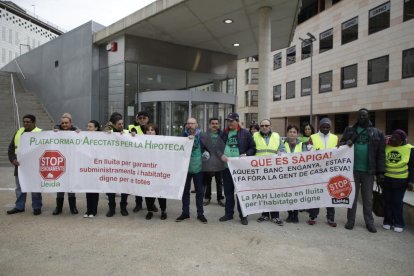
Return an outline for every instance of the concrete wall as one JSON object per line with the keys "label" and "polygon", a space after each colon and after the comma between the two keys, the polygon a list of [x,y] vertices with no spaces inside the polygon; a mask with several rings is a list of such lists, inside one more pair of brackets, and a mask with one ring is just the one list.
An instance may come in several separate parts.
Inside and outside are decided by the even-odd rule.
{"label": "concrete wall", "polygon": [[[18,74],[25,88],[31,91],[37,95],[53,119],[58,122],[62,113],[67,112],[71,113],[73,117],[73,123],[81,128],[85,128],[86,123],[93,118],[98,118],[99,89],[98,82],[98,64],[99,60],[98,55],[98,49],[93,46],[92,41],[92,33],[104,27],[94,22],[88,22],[50,42],[43,45],[16,59],[21,68],[25,78]],[[20,73],[14,60],[2,70]]]}

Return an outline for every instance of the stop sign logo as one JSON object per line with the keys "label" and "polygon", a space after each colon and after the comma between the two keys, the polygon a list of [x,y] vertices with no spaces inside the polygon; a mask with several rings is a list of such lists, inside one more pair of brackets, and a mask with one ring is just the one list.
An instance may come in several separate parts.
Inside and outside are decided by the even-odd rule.
{"label": "stop sign logo", "polygon": [[331,178],[327,186],[328,190],[329,193],[332,198],[341,199],[348,198],[352,191],[352,187],[350,179],[341,175],[339,175]]}
{"label": "stop sign logo", "polygon": [[46,150],[41,156],[39,159],[39,171],[43,179],[48,180],[55,180],[57,179],[65,172],[66,162],[65,158],[59,151],[55,150]]}

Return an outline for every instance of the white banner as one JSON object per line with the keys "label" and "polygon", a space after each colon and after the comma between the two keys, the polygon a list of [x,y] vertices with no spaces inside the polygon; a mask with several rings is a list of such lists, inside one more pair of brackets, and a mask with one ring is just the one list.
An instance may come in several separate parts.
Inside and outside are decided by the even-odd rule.
{"label": "white banner", "polygon": [[187,138],[149,135],[137,135],[133,137],[129,134],[82,131],[78,133],[71,131],[46,131],[25,133],[20,140],[18,158],[20,163],[18,175],[23,192],[73,192],[124,193],[152,197],[160,197],[172,199],[181,199],[187,174],[193,141]]}
{"label": "white banner", "polygon": [[337,149],[288,154],[279,156],[275,155],[270,156],[229,158],[229,169],[232,175],[242,211],[244,215],[273,211],[281,211],[327,207],[344,207],[351,208],[355,197],[355,191],[353,173],[354,149],[347,146],[343,146]]}

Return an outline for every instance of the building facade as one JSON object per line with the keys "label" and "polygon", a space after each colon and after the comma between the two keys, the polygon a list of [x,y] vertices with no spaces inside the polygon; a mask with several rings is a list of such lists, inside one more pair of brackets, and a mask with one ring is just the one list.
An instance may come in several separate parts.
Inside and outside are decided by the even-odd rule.
{"label": "building facade", "polygon": [[[295,34],[290,47],[272,52],[273,66],[271,73],[271,87],[267,97],[271,107],[270,111],[272,123],[278,132],[284,133],[288,124],[302,125],[309,121],[312,107],[313,125],[317,127],[318,121],[324,117],[329,117],[333,123],[332,130],[340,135],[345,127],[356,122],[356,111],[363,107],[370,110],[373,123],[387,134],[391,134],[392,130],[401,128],[408,132],[410,141],[414,138],[414,116],[414,0],[401,0],[385,1],[381,0],[359,1],[342,0],[344,1],[324,1],[323,10],[307,18],[296,27]],[[255,98],[257,94],[257,61],[253,59],[238,60],[238,96],[238,111],[243,114],[247,126],[257,113]],[[307,32],[315,37],[316,41],[310,42]]]}
{"label": "building facade", "polygon": [[10,1],[0,1],[0,68],[1,68],[14,59],[23,54],[63,34],[64,31],[50,23],[21,8]]}

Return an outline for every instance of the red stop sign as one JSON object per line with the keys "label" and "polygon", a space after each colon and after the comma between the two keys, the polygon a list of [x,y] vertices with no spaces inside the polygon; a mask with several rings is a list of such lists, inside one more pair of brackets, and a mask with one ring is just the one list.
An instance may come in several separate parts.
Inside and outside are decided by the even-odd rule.
{"label": "red stop sign", "polygon": [[327,186],[329,194],[333,198],[339,199],[348,198],[352,191],[352,187],[350,179],[341,175],[337,175],[339,176],[332,177],[329,181]]}
{"label": "red stop sign", "polygon": [[55,150],[46,150],[41,156],[39,159],[39,171],[43,179],[48,180],[55,180],[57,179],[65,172],[66,162],[65,158],[59,151]]}

